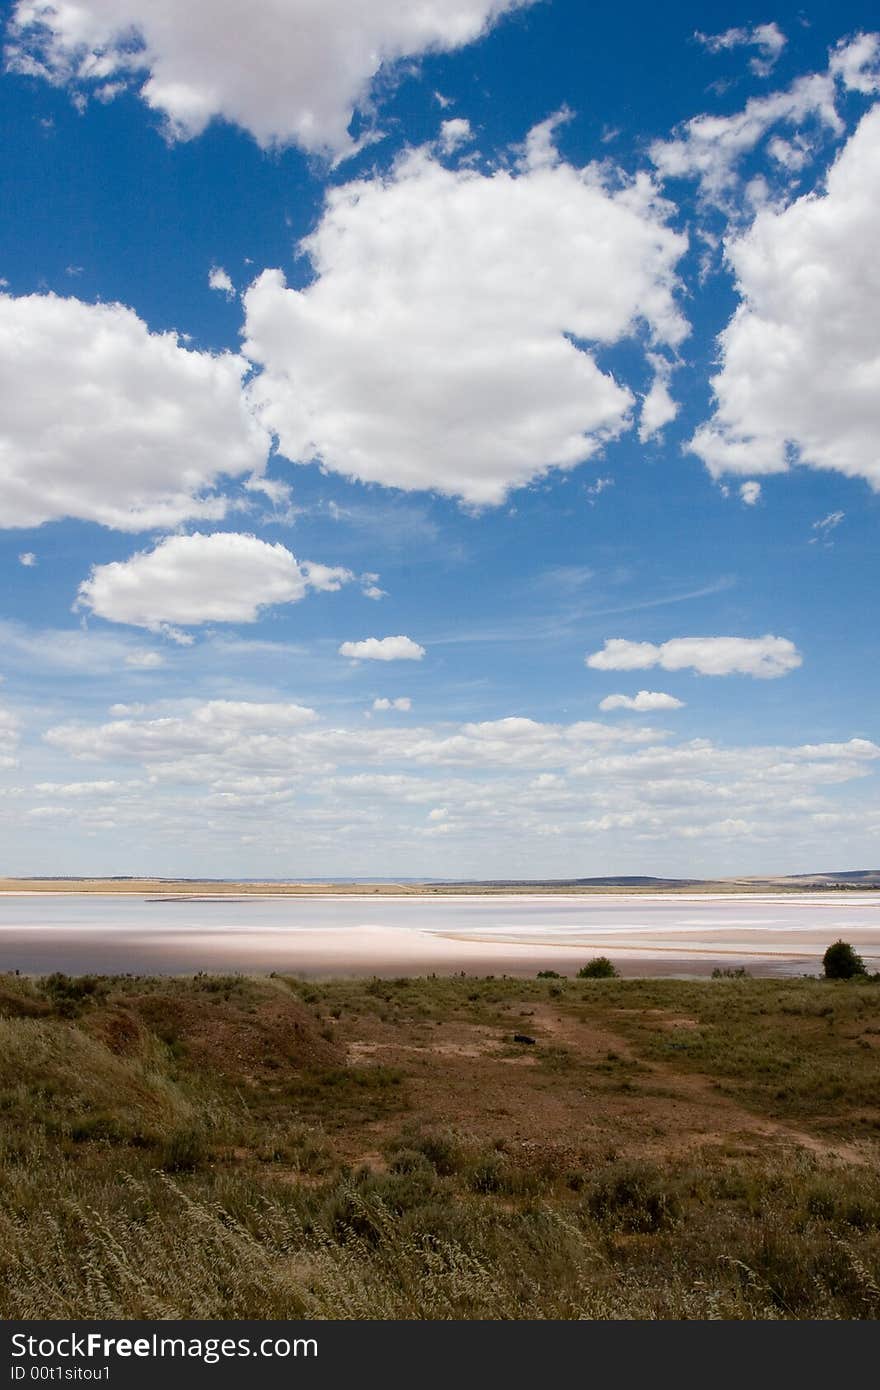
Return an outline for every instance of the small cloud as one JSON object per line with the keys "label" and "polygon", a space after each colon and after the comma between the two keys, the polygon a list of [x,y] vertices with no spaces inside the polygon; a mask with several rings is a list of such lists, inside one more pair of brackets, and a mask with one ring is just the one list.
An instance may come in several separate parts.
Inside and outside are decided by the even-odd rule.
{"label": "small cloud", "polygon": [[519,148],[520,168],[525,171],[555,167],[560,161],[560,156],[556,146],[556,133],[559,128],[572,120],[574,112],[564,104],[560,109],[532,128]]}
{"label": "small cloud", "polygon": [[595,571],[587,566],[569,565],[565,566],[554,566],[544,571],[535,578],[534,583],[536,588],[567,594],[573,594],[580,590],[594,578]]}
{"label": "small cloud", "polygon": [[208,281],[210,288],[224,293],[229,300],[235,297],[235,287],[228,273],[223,267],[213,266],[209,272]]}
{"label": "small cloud", "polygon": [[643,712],[684,708],[684,702],[669,694],[661,692],[641,690],[633,697],[622,694],[609,695],[600,701],[599,709],[606,712],[621,709]]}
{"label": "small cloud", "polygon": [[270,544],[251,535],[228,532],[171,536],[161,541],[152,551],[137,552],[129,560],[94,566],[88,579],[81,583],[75,608],[89,611],[106,620],[142,627],[189,646],[194,638],[183,629],[210,623],[255,623],[265,608],[274,604],[300,602],[309,592],[335,592],[355,577],[346,568],[299,560],[280,543]]}
{"label": "small cloud", "polygon": [[387,592],[378,585],[379,575],[375,573],[367,573],[360,575],[360,580],[362,587],[362,593],[367,597],[373,600],[379,600],[387,596]]}
{"label": "small cloud", "polygon": [[282,507],[289,511],[292,494],[292,489],[289,484],[277,479],[271,479],[255,474],[245,480],[244,487],[247,491],[260,493],[267,497],[274,507]]}
{"label": "small cloud", "polygon": [[740,486],[739,493],[741,499],[746,506],[755,506],[760,499],[762,490],[760,482],[750,480],[745,482]]}
{"label": "small cloud", "polygon": [[133,650],[126,655],[124,660],[126,667],[145,670],[162,667],[165,663],[165,659],[161,653],[151,650]]}
{"label": "small cloud", "polygon": [[429,811],[428,816],[428,820],[433,822],[444,821],[448,818],[449,812],[447,807],[438,807]]}
{"label": "small cloud", "polygon": [[356,660],[420,660],[426,655],[425,648],[404,635],[396,635],[383,638],[370,637],[359,641],[344,641],[338,649],[340,655]]}
{"label": "small cloud", "polygon": [[595,506],[597,498],[607,489],[614,486],[614,480],[609,477],[599,477],[591,484],[586,487],[585,491],[588,498],[590,506]]}
{"label": "small cloud", "polygon": [[442,152],[447,155],[453,153],[459,146],[470,142],[473,138],[470,122],[465,118],[458,117],[443,121],[440,128],[439,143]]}
{"label": "small cloud", "polygon": [[35,567],[38,563],[37,556],[32,552],[24,552],[18,555],[19,563],[24,567],[28,568]]}
{"label": "small cloud", "polygon": [[585,664],[593,669],[613,671],[644,669],[659,666],[668,671],[691,669],[702,675],[719,676],[742,674],[761,679],[774,679],[785,675],[801,666],[803,657],[790,640],[770,634],[757,638],[726,636],[673,638],[659,645],[620,638],[606,639],[604,648],[585,657]]}
{"label": "small cloud", "polygon": [[830,533],[836,529],[845,518],[845,511],[839,510],[830,513],[820,520],[815,521],[812,525],[812,530],[817,533],[809,539],[809,544],[822,544],[830,549],[834,542],[829,539]]}
{"label": "small cloud", "polygon": [[195,640],[192,634],[185,631],[170,624],[164,623],[159,623],[156,629],[160,634],[176,644],[185,647],[192,646]]}
{"label": "small cloud", "polygon": [[83,273],[84,267],[72,264],[65,267],[65,274],[70,277],[78,277]]}
{"label": "small cloud", "polygon": [[775,22],[750,26],[732,27],[720,33],[710,35],[697,31],[694,37],[707,51],[714,54],[743,47],[753,47],[758,49],[759,56],[751,58],[749,65],[755,75],[764,77],[769,75],[787,42],[786,37]]}
{"label": "small cloud", "polygon": [[402,712],[410,712],[412,703],[410,697],[399,697],[391,699],[383,697],[374,699],[372,707],[373,711],[384,712],[394,710]]}
{"label": "small cloud", "polygon": [[813,529],[825,532],[835,529],[845,518],[845,512],[838,510],[813,523]]}
{"label": "small cloud", "polygon": [[659,353],[647,353],[648,360],[653,370],[653,379],[650,388],[642,400],[638,434],[641,442],[646,443],[661,436],[664,428],[675,419],[678,413],[678,407],[671,394],[669,385],[675,364]]}

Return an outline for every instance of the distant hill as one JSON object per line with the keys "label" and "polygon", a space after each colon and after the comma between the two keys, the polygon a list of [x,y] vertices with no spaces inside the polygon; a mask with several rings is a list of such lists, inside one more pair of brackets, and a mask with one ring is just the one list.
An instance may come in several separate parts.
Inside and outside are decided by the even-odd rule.
{"label": "distant hill", "polygon": [[559,879],[457,880],[445,880],[444,883],[471,883],[475,886],[498,888],[531,887],[575,888],[580,887],[683,888],[701,884],[703,880],[693,879],[676,879],[637,875]]}
{"label": "distant hill", "polygon": [[832,886],[836,884],[858,887],[880,887],[880,870],[850,870],[788,876],[786,878],[772,881],[787,883],[796,886]]}
{"label": "distant hill", "polygon": [[641,875],[614,875],[564,879],[449,880],[426,882],[425,887],[473,886],[488,889],[607,889],[705,890],[714,888],[753,890],[786,888],[791,889],[880,888],[880,870],[853,870],[837,872],[819,872],[801,875],[747,876],[720,879],[670,878]]}

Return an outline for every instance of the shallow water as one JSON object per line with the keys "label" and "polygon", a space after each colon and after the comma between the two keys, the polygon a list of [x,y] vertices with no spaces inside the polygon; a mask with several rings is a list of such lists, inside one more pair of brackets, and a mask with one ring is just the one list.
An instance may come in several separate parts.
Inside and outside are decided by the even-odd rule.
{"label": "shallow water", "polygon": [[746,965],[753,973],[796,974],[817,972],[825,946],[841,936],[853,943],[871,969],[880,969],[880,893],[830,893],[745,896],[547,895],[424,897],[335,896],[172,899],[132,895],[0,894],[0,969],[28,971],[175,973],[209,970],[289,971],[310,974],[346,974],[463,969],[529,974],[542,967],[569,971],[592,954],[609,954],[624,973],[703,974],[716,965]]}

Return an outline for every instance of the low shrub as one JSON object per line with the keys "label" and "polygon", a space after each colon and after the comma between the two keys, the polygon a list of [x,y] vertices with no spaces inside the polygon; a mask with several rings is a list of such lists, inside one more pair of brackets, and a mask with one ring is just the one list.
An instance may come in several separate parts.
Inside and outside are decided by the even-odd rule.
{"label": "low shrub", "polygon": [[579,979],[618,978],[618,971],[611,961],[606,956],[600,956],[591,959],[588,963],[579,969],[577,973]]}
{"label": "low shrub", "polygon": [[587,1209],[594,1220],[628,1233],[651,1234],[670,1229],[677,1221],[681,1213],[681,1205],[676,1195],[663,1186],[658,1175],[649,1169],[633,1166],[599,1180],[586,1199]]}
{"label": "low shrub", "polygon": [[863,976],[867,973],[861,956],[856,953],[851,945],[839,938],[835,943],[828,947],[823,956],[823,965],[825,977],[829,979],[851,979],[858,976]]}

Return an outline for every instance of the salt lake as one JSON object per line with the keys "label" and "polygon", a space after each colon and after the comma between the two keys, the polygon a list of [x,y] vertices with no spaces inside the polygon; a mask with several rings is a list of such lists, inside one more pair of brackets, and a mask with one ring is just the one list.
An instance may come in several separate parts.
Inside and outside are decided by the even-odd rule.
{"label": "salt lake", "polygon": [[265,972],[274,970],[308,975],[448,972],[529,974],[551,967],[568,974],[596,953],[610,956],[623,974],[702,975],[716,966],[744,966],[755,974],[794,975],[819,972],[824,948],[840,936],[852,943],[872,970],[880,969],[880,893],[826,892],[796,894],[657,894],[389,896],[371,894],[173,898],[131,894],[9,893],[0,895],[0,970],[188,974],[199,970]]}

